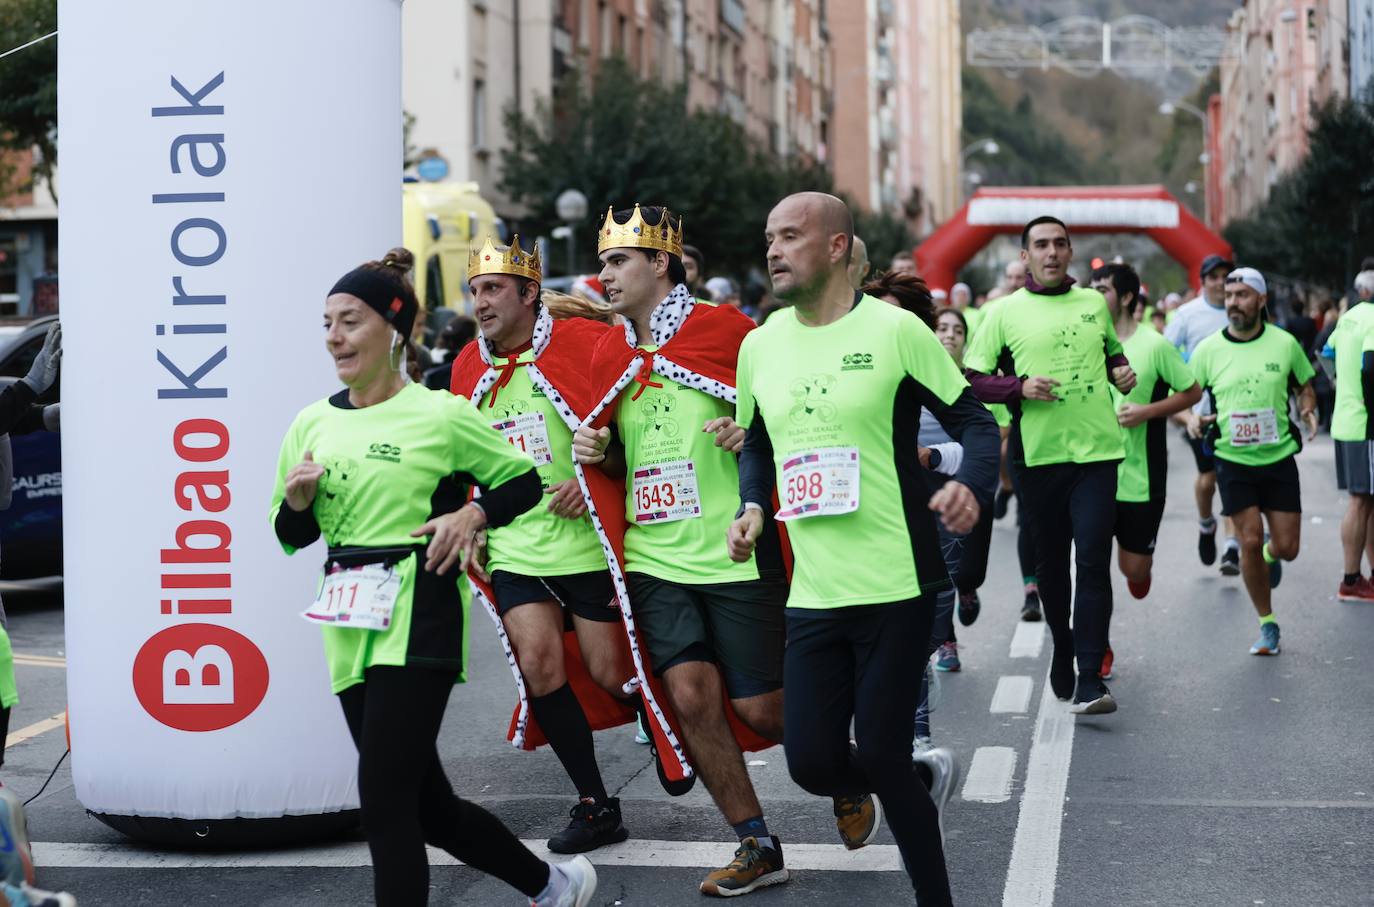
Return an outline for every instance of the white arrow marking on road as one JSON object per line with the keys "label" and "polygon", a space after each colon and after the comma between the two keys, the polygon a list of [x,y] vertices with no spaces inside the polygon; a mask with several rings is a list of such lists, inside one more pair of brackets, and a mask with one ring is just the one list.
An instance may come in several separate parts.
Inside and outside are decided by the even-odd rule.
{"label": "white arrow marking on road", "polygon": [[1013,747],[985,746],[975,750],[961,794],[963,800],[986,803],[1002,803],[1010,799],[1012,783],[1018,755]]}
{"label": "white arrow marking on road", "polygon": [[[34,842],[32,846],[36,864],[44,867],[142,869],[213,868],[354,867],[371,865],[366,844],[352,843],[318,847],[241,853],[207,854],[151,851],[124,844]],[[637,840],[601,848],[585,855],[596,865],[689,868],[717,868],[730,857],[739,842],[696,842]],[[786,844],[787,866],[792,869],[854,872],[903,871],[896,845],[870,845],[858,851],[847,851],[841,844]],[[444,851],[428,848],[429,864],[447,866],[462,865]],[[523,841],[538,857],[557,861],[565,858],[548,853],[545,839]]]}
{"label": "white arrow marking on road", "polygon": [[1027,676],[1001,676],[999,680],[990,704],[990,714],[1022,714],[1026,712],[1033,689],[1032,677]]}
{"label": "white arrow marking on road", "polygon": [[1046,676],[1029,758],[1021,805],[1003,897],[1003,907],[1050,907],[1053,903],[1058,867],[1064,803],[1071,759],[1075,724],[1067,704],[1057,701]]}
{"label": "white arrow marking on road", "polygon": [[1041,622],[1030,623],[1022,622],[1017,624],[1010,647],[1009,658],[1039,658],[1043,648],[1045,635],[1045,625]]}

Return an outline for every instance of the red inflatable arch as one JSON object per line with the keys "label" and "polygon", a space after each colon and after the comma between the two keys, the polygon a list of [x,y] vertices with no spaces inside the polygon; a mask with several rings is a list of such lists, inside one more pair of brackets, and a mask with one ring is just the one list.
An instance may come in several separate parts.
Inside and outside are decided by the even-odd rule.
{"label": "red inflatable arch", "polygon": [[1041,215],[1052,215],[1064,221],[1073,233],[1145,233],[1183,266],[1195,288],[1199,283],[1197,271],[1206,255],[1215,253],[1231,258],[1231,247],[1193,215],[1161,185],[1101,187],[981,187],[960,210],[914,250],[918,269],[931,288],[949,289],[956,281],[959,270],[998,234],[1019,234],[1027,222]]}

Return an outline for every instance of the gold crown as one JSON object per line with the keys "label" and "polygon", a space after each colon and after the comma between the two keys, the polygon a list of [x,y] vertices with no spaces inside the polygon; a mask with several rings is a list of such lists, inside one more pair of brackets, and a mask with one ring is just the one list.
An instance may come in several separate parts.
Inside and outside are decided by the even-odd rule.
{"label": "gold crown", "polygon": [[542,264],[538,244],[535,245],[532,252],[523,251],[518,233],[512,237],[511,245],[507,248],[500,247],[494,244],[491,237],[487,236],[481,250],[472,249],[469,256],[468,275],[469,282],[477,276],[488,274],[504,274],[528,278],[538,283],[542,283]]}
{"label": "gold crown", "polygon": [[675,231],[672,227],[668,210],[663,207],[661,220],[653,225],[646,223],[642,216],[639,204],[635,204],[632,215],[625,224],[616,223],[613,211],[610,207],[598,236],[598,254],[608,249],[631,247],[659,250],[681,257],[683,242],[683,225],[680,217]]}

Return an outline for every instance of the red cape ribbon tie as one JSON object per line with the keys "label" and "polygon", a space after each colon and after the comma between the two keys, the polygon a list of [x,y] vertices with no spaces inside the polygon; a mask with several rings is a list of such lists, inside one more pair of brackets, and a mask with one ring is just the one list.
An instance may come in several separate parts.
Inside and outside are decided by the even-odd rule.
{"label": "red cape ribbon tie", "polygon": [[634,380],[640,385],[631,398],[632,401],[637,401],[647,387],[652,387],[661,390],[664,386],[663,384],[652,380],[653,368],[653,356],[647,356],[644,364],[640,371],[635,376]]}
{"label": "red cape ribbon tie", "polygon": [[489,408],[495,408],[499,391],[510,383],[516,368],[530,363],[517,361],[519,357],[524,353],[532,349],[532,343],[527,343],[521,347],[511,351],[503,364],[495,367],[500,374],[490,393]]}

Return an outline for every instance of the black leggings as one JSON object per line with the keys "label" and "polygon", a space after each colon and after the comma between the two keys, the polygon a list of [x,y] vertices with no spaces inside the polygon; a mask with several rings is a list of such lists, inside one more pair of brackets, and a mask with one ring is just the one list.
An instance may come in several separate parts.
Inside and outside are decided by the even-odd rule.
{"label": "black leggings", "polygon": [[[1037,576],[1040,596],[1059,658],[1065,658],[1071,650],[1077,657],[1079,674],[1097,675],[1106,648],[1112,605],[1110,570],[1116,507],[1117,460],[1085,464],[1066,463],[1026,468],[1020,484],[1038,549]],[[1077,590],[1071,589],[1070,568],[1071,549],[1077,566]],[[1072,627],[1070,631],[1070,603],[1072,596]]]}
{"label": "black leggings", "polygon": [[[923,663],[917,654],[930,636],[935,602],[930,596],[892,604],[841,608],[815,615],[789,608],[787,618],[788,641],[785,657],[784,746],[792,779],[808,792],[829,797],[875,793],[881,800],[889,826],[897,842],[922,907],[950,904],[951,896],[935,805],[912,766],[911,751],[916,707]],[[849,749],[849,729],[852,718],[857,746],[857,760]]]}
{"label": "black leggings", "polygon": [[950,569],[951,576],[955,578],[957,591],[962,595],[976,591],[982,586],[986,578],[993,527],[993,515],[991,507],[982,507],[978,522],[968,535],[964,537],[960,562]]}
{"label": "black leggings", "polygon": [[466,864],[501,879],[533,899],[548,883],[549,867],[525,847],[494,815],[454,795],[438,757],[436,739],[456,676],[453,672],[411,667],[376,666],[366,670],[365,681],[340,692],[339,697],[349,729],[359,751],[359,789],[363,825],[372,858],[377,907],[411,907],[428,903],[429,871],[425,843],[443,849]]}

